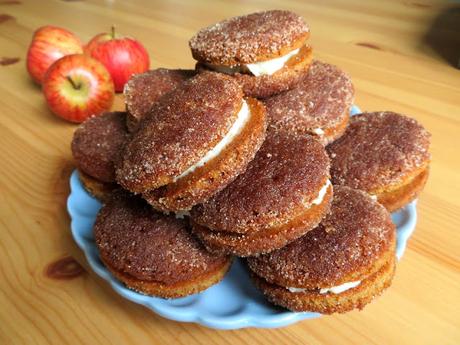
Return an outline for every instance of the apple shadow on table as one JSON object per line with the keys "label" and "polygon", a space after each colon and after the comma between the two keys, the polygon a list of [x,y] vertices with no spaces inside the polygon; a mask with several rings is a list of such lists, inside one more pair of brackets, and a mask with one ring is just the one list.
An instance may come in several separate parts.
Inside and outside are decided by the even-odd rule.
{"label": "apple shadow on table", "polygon": [[460,68],[460,1],[450,7],[443,10],[434,20],[423,39],[423,42],[427,44],[431,48],[443,59],[448,62],[451,66]]}

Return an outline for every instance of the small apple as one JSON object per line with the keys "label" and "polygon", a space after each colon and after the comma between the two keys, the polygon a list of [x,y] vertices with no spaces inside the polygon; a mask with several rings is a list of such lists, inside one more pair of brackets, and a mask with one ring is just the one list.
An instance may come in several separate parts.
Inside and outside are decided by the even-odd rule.
{"label": "small apple", "polygon": [[72,33],[62,28],[51,26],[45,26],[36,30],[33,37],[27,53],[27,69],[32,79],[40,85],[47,70],[51,65],[55,61],[66,55],[73,54],[81,54],[83,51],[82,42]]}
{"label": "small apple", "polygon": [[115,92],[122,92],[125,84],[129,80],[133,74],[142,73],[148,70],[149,66],[149,57],[147,52],[143,45],[138,41],[132,38],[126,37],[119,37],[115,32],[114,26],[111,33],[104,33],[96,35],[84,48],[86,53],[103,63],[111,75],[114,82]]}
{"label": "small apple", "polygon": [[93,115],[98,115],[103,112],[110,109],[114,100],[114,91],[113,82],[109,73],[103,64],[87,55],[81,54],[74,54],[65,56],[53,63],[46,73],[43,82],[43,90],[48,105],[55,114],[67,120],[78,123],[82,122],[87,118]]}

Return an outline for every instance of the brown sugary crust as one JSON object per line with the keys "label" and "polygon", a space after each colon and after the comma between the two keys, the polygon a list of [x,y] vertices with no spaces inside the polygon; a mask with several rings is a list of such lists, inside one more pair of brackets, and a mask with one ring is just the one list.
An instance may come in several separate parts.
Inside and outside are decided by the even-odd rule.
{"label": "brown sugary crust", "polygon": [[193,221],[212,230],[236,233],[250,233],[283,225],[310,207],[329,177],[329,159],[322,145],[311,136],[298,137],[282,133],[270,133],[254,158],[248,166],[247,170],[222,191],[204,203],[196,206],[192,209],[191,214]]}
{"label": "brown sugary crust", "polygon": [[[266,98],[291,89],[295,87],[305,76],[310,66],[313,56],[311,47],[307,46],[303,46],[298,53],[290,58],[283,68],[271,75],[256,76],[245,73],[236,73],[232,75],[241,85],[246,96],[258,98]],[[198,63],[196,67],[199,72],[206,71],[210,71],[204,64]]]}
{"label": "brown sugary crust", "polygon": [[429,166],[424,169],[413,177],[406,180],[398,187],[393,189],[383,191],[377,194],[378,202],[384,206],[389,212],[393,212],[398,210],[413,200],[417,198],[419,194],[423,189],[427,181],[429,174]]}
{"label": "brown sugary crust", "polygon": [[130,289],[138,292],[147,295],[170,299],[171,298],[179,298],[201,292],[221,281],[231,267],[232,260],[229,260],[223,263],[213,271],[206,272],[202,275],[189,280],[172,284],[165,284],[155,281],[141,280],[123,272],[114,269],[108,264],[104,262],[106,266],[113,275]]}
{"label": "brown sugary crust", "polygon": [[[349,119],[349,111],[353,103],[354,95],[354,88],[348,75],[335,66],[315,60],[311,65],[304,79],[294,88],[286,92],[264,100],[269,118],[269,126],[278,131],[284,131],[298,135],[311,134],[316,136],[324,145],[333,141],[343,134]],[[313,129],[320,129],[324,131],[323,135],[316,134]]]}
{"label": "brown sugary crust", "polygon": [[350,110],[351,108],[345,110],[343,114],[339,115],[343,122],[337,124],[335,127],[330,127],[325,129],[323,135],[315,135],[318,139],[323,145],[327,145],[332,142],[339,138],[345,133],[348,123],[350,116]]}
{"label": "brown sugary crust", "polygon": [[430,160],[429,148],[430,142],[430,135],[417,121],[406,116],[391,112],[376,112],[374,113],[365,113],[351,117],[348,128],[342,137],[327,147],[328,152],[332,161],[331,172],[333,183],[364,190],[371,194],[379,194],[381,191],[391,189],[402,184],[404,180],[427,167]]}
{"label": "brown sugary crust", "polygon": [[98,213],[93,230],[96,244],[102,259],[112,270],[120,272],[138,280],[153,282],[169,286],[190,282],[222,268],[230,261],[229,257],[209,253],[190,232],[188,222],[184,220],[162,214],[153,210],[145,201],[124,191],[116,191],[106,202]]}
{"label": "brown sugary crust", "polygon": [[81,124],[74,133],[71,145],[72,153],[76,164],[79,170],[102,182],[106,182],[110,183],[115,182],[115,164],[119,160],[122,149],[128,139],[128,134],[126,126],[126,113],[122,112],[107,112],[100,115],[91,117]]}
{"label": "brown sugary crust", "polygon": [[291,292],[284,287],[272,284],[254,274],[251,275],[252,279],[255,284],[271,302],[275,304],[296,312],[318,312],[323,314],[344,313],[356,309],[362,309],[391,285],[395,270],[395,256],[393,255],[379,270],[363,280],[358,286],[338,294],[330,293],[320,294],[318,290],[314,290],[303,292]]}
{"label": "brown sugary crust", "polygon": [[330,186],[322,202],[318,205],[314,205],[304,210],[300,215],[283,225],[265,229],[259,231],[244,234],[227,232],[212,231],[195,223],[192,223],[192,230],[200,239],[208,250],[214,253],[231,254],[241,257],[245,257],[268,253],[282,247],[304,235],[309,231],[317,226],[329,210],[333,195],[332,186]]}
{"label": "brown sugary crust", "polygon": [[217,73],[208,72],[196,76],[186,81],[155,103],[149,116],[143,120],[139,129],[133,134],[132,138],[127,144],[123,153],[123,158],[117,169],[116,177],[120,185],[133,192],[140,193],[155,189],[170,183],[188,168],[197,162],[223,138],[237,118],[237,114],[242,104],[243,94],[240,86],[231,77]]}
{"label": "brown sugary crust", "polygon": [[394,255],[395,239],[395,227],[387,210],[365,192],[341,186],[334,186],[334,198],[330,212],[318,227],[309,232],[304,236],[281,249],[268,254],[248,259],[248,264],[252,271],[269,282],[280,286],[313,289],[337,286],[347,282],[360,280],[370,274],[376,266],[381,267],[378,263],[387,261],[388,255]]}
{"label": "brown sugary crust", "polygon": [[269,60],[283,55],[302,46],[309,37],[309,28],[303,18],[292,12],[279,10],[272,10],[231,18],[202,29],[190,39],[189,44],[194,58],[201,62],[221,65],[232,66]]}
{"label": "brown sugary crust", "polygon": [[172,211],[189,210],[196,204],[204,202],[212,196],[224,188],[245,170],[250,161],[252,160],[264,141],[267,124],[265,109],[262,103],[254,99],[246,99],[247,103],[251,112],[251,116],[246,125],[242,130],[220,154],[209,162],[186,176],[172,183],[155,190],[144,193],[143,197],[155,208],[162,211]]}
{"label": "brown sugary crust", "polygon": [[192,77],[197,73],[193,70],[171,69],[161,68],[148,71],[144,73],[134,75],[126,84],[123,91],[125,99],[127,114],[127,126],[129,131],[132,132],[136,130],[141,119],[149,113],[154,103],[162,96],[168,93],[188,79]]}
{"label": "brown sugary crust", "polygon": [[120,187],[116,183],[112,183],[102,182],[86,174],[82,171],[78,169],[79,178],[82,184],[86,191],[99,200],[103,202],[110,196],[113,191]]}

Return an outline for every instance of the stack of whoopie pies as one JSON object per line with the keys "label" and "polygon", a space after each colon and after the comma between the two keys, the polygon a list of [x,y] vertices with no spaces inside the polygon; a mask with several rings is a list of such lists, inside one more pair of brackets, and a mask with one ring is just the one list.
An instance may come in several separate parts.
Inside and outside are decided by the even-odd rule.
{"label": "stack of whoopie pies", "polygon": [[94,234],[101,258],[112,274],[129,288],[145,294],[167,298],[181,297],[202,291],[221,280],[229,269],[233,257],[244,257],[255,285],[274,303],[294,311],[343,312],[363,307],[390,285],[395,271],[396,230],[389,213],[398,210],[417,197],[428,179],[430,134],[412,118],[392,112],[365,113],[349,117],[355,91],[349,76],[335,66],[312,59],[312,50],[308,43],[310,29],[301,17],[289,11],[273,10],[232,18],[200,30],[189,42],[192,54],[197,61],[195,70],[159,69],[133,76],[124,89],[126,112],[107,113],[87,119],[74,134],[72,150],[83,186],[103,203],[94,226]]}

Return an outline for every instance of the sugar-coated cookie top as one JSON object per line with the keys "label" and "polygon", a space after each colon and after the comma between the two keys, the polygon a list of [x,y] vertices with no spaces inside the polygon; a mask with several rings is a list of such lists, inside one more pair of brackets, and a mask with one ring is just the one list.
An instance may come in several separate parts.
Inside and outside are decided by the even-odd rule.
{"label": "sugar-coated cookie top", "polygon": [[310,136],[301,137],[284,134],[273,133],[268,135],[265,141],[246,171],[222,191],[206,202],[192,209],[192,217],[195,222],[213,229],[226,231],[243,233],[279,225],[289,221],[291,216],[298,211],[302,212],[310,206],[329,177],[329,159],[323,146],[315,139]]}
{"label": "sugar-coated cookie top", "polygon": [[148,71],[144,73],[134,75],[127,83],[124,89],[124,93],[127,110],[131,116],[138,120],[145,116],[149,112],[153,105],[160,97],[169,92],[186,80],[192,77],[196,71],[189,70],[158,68],[158,69]]}
{"label": "sugar-coated cookie top", "polygon": [[122,112],[107,112],[100,115],[91,117],[81,124],[74,133],[71,145],[72,153],[78,167],[85,173],[103,182],[115,182],[115,164],[120,157],[121,151],[127,140],[128,136],[126,125],[126,113]]}
{"label": "sugar-coated cookie top", "polygon": [[306,76],[294,89],[275,96],[268,99],[264,102],[267,108],[267,113],[269,117],[269,126],[279,131],[285,131],[301,135],[311,132],[316,129],[323,129],[333,127],[342,122],[344,116],[349,117],[348,112],[353,103],[354,93],[354,89],[349,76],[335,66],[315,60],[311,65]]}
{"label": "sugar-coated cookie top", "polygon": [[174,177],[178,176],[191,166],[197,162],[223,138],[236,120],[243,101],[243,95],[241,87],[234,79],[227,75],[211,72],[206,72],[193,77],[163,97],[153,107],[149,115],[143,121],[139,129],[128,143],[123,154],[123,159],[117,171],[117,181],[125,188],[134,192],[144,192],[172,182]]}
{"label": "sugar-coated cookie top", "polygon": [[106,263],[114,269],[142,280],[149,280],[166,284],[172,284],[194,278],[221,265],[228,257],[208,253],[190,232],[186,221],[154,211],[146,202],[123,191],[118,191],[113,194],[101,209],[97,217],[94,229],[95,240],[101,255]]}
{"label": "sugar-coated cookie top", "polygon": [[330,212],[318,227],[285,247],[265,255],[248,259],[249,266],[260,276],[273,283],[286,287],[313,288],[329,287],[362,279],[362,274],[369,274],[376,262],[387,254],[394,256],[395,234],[395,227],[391,220],[391,216],[384,207],[375,201],[365,192],[342,186],[334,186],[334,197]]}
{"label": "sugar-coated cookie top", "polygon": [[348,128],[342,137],[327,147],[332,161],[331,172],[332,179],[334,184],[345,185],[370,192],[389,185],[400,183],[409,174],[416,169],[423,168],[430,160],[429,146],[430,142],[430,135],[416,120],[403,115],[392,112],[375,112],[360,114],[351,118]]}
{"label": "sugar-coated cookie top", "polygon": [[285,54],[290,51],[298,48],[304,44],[309,35],[309,28],[303,19],[296,14],[289,11],[272,10],[231,18],[202,29],[196,35],[192,37],[189,43],[194,58],[201,62],[230,66],[268,60]]}

